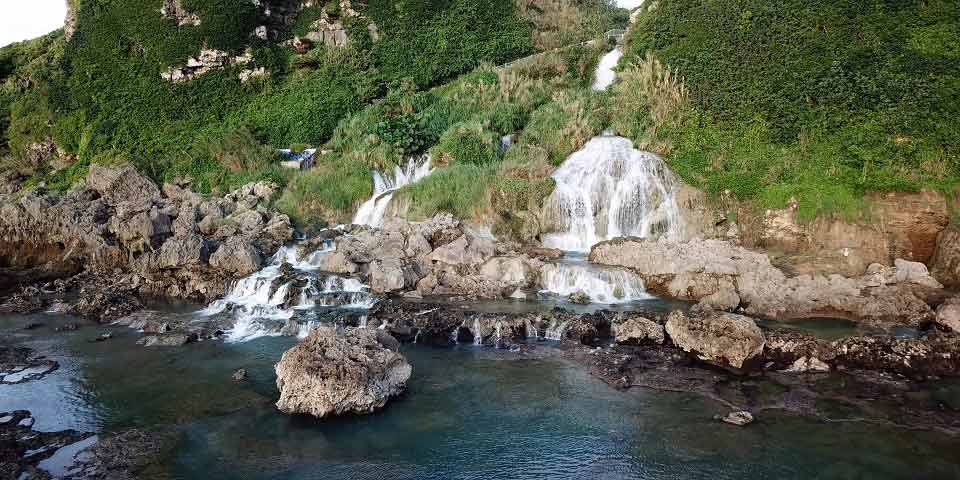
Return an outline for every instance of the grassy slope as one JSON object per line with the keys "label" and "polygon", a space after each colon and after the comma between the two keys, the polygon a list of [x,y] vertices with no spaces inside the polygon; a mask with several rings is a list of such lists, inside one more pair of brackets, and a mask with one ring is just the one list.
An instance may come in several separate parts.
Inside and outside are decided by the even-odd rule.
{"label": "grassy slope", "polygon": [[682,110],[655,129],[646,124],[632,129],[628,118],[619,125],[641,143],[658,146],[683,178],[715,193],[730,189],[742,198],[757,200],[761,206],[782,206],[791,196],[799,199],[803,218],[835,212],[855,217],[867,190],[913,190],[925,187],[952,188],[960,177],[960,84],[960,28],[960,4],[947,0],[911,2],[837,0],[828,2],[741,0],[664,0],[642,16],[629,41],[625,62],[640,62],[649,50],[685,78],[690,98]]}

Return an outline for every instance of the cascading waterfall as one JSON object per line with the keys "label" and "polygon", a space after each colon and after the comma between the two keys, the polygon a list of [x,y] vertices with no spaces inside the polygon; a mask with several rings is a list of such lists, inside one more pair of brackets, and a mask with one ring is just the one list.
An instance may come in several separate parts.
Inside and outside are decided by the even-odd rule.
{"label": "cascading waterfall", "polygon": [[[369,309],[377,300],[370,294],[368,287],[357,280],[317,271],[316,263],[329,248],[322,249],[307,256],[301,255],[297,246],[281,248],[274,256],[268,266],[236,282],[225,297],[213,302],[198,313],[206,317],[227,313],[234,316],[235,323],[227,335],[227,341],[245,341],[264,336],[280,335],[282,327],[300,310],[309,310],[318,307],[329,307],[352,310]],[[298,336],[304,336],[317,325],[313,320],[299,325]],[[291,290],[296,282],[301,290],[295,301],[291,301]]]}
{"label": "cascading waterfall", "polygon": [[413,157],[409,158],[406,167],[402,168],[398,165],[394,167],[394,173],[392,177],[373,171],[374,193],[372,197],[360,206],[353,220],[353,224],[379,227],[383,225],[385,212],[396,190],[419,181],[429,175],[432,171],[430,164],[431,160],[427,154],[418,159]]}
{"label": "cascading waterfall", "polygon": [[621,47],[616,47],[601,58],[596,70],[593,88],[594,91],[605,91],[615,82],[617,77],[615,69],[623,55],[623,51]]}
{"label": "cascading waterfall", "polygon": [[541,271],[541,284],[544,291],[566,297],[576,293],[586,294],[593,303],[609,304],[626,303],[651,298],[645,291],[643,280],[638,276],[626,270],[596,266],[583,262],[560,262],[545,264]]}
{"label": "cascading waterfall", "polygon": [[680,213],[676,199],[677,181],[661,159],[654,154],[634,149],[631,140],[616,136],[598,136],[589,141],[583,148],[569,157],[552,175],[557,185],[546,203],[547,215],[557,231],[545,236],[543,243],[547,246],[568,251],[586,252],[597,242],[623,236],[651,237],[657,235],[665,235],[672,238],[681,235]]}

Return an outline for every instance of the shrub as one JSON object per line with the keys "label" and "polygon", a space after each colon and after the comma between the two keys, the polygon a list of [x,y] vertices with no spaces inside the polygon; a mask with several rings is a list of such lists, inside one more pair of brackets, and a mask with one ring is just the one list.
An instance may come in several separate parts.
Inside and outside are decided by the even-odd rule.
{"label": "shrub", "polygon": [[462,164],[467,164],[479,166],[488,165],[498,161],[500,154],[500,145],[498,136],[477,123],[461,123],[453,126],[444,133],[439,142],[430,152],[433,160],[437,165]]}

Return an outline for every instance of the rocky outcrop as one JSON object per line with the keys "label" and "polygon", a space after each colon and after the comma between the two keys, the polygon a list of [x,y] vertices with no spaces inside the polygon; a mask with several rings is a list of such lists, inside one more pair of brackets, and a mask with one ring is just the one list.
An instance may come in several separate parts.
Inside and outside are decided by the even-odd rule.
{"label": "rocky outcrop", "polygon": [[61,448],[79,442],[92,436],[92,434],[71,430],[52,432],[32,429],[36,420],[29,411],[18,410],[16,411],[0,412],[0,478],[9,479],[30,479],[50,478],[49,474],[37,468],[38,463],[51,457]]}
{"label": "rocky outcrop", "polygon": [[941,232],[937,240],[936,247],[930,263],[932,274],[941,282],[951,288],[960,288],[960,223],[954,223]]}
{"label": "rocky outcrop", "polygon": [[669,316],[666,323],[666,331],[673,343],[684,351],[695,354],[699,359],[719,366],[740,369],[748,366],[748,362],[758,358],[762,352],[765,344],[763,333],[753,320],[747,317],[727,313],[709,312],[689,316],[679,311],[674,311]]}
{"label": "rocky outcrop", "polygon": [[64,22],[64,36],[67,41],[70,41],[77,28],[77,12],[78,0],[65,0],[66,4],[66,14]]}
{"label": "rocky outcrop", "polygon": [[193,26],[198,26],[201,24],[201,20],[199,16],[186,10],[182,5],[182,0],[163,0],[163,4],[160,11],[162,16],[175,21],[179,27],[188,25]]}
{"label": "rocky outcrop", "polygon": [[779,329],[764,332],[765,342],[763,354],[764,361],[768,363],[769,368],[795,373],[829,372],[836,356],[836,352],[825,342],[810,334],[794,330]]}
{"label": "rocky outcrop", "polygon": [[903,339],[887,336],[865,337],[850,337],[834,341],[831,345],[836,354],[835,362],[843,367],[894,373],[913,378],[922,378],[942,376],[956,376],[960,370],[960,336],[950,335],[918,339]]}
{"label": "rocky outcrop", "polygon": [[[174,83],[183,83],[188,82],[211,71],[223,69],[230,66],[244,66],[250,64],[253,60],[253,53],[249,48],[241,55],[232,56],[230,52],[207,48],[201,48],[197,56],[188,58],[184,66],[173,66],[162,72],[161,76],[164,80]],[[247,77],[253,75],[248,72]]]}
{"label": "rocky outcrop", "polygon": [[46,195],[32,191],[0,196],[0,266],[21,273],[19,281],[28,282],[47,277],[68,276],[84,271],[98,284],[113,291],[101,291],[106,298],[88,298],[91,310],[102,310],[98,305],[116,304],[109,297],[125,294],[208,300],[222,294],[228,281],[260,268],[262,261],[292,237],[292,228],[288,218],[264,207],[275,191],[269,184],[249,184],[221,198],[201,196],[170,183],[161,189],[130,167],[112,168],[92,165],[85,183],[60,196]]}
{"label": "rocky outcrop", "polygon": [[411,374],[411,368],[402,355],[386,346],[393,343],[379,337],[390,336],[380,329],[348,328],[340,330],[324,326],[315,330],[305,339],[286,352],[276,366],[277,386],[281,394],[276,406],[283,412],[290,414],[300,413],[312,415],[320,418],[351,413],[367,414],[383,407],[389,399],[402,393]]}
{"label": "rocky outcrop", "polygon": [[349,229],[349,235],[338,236],[334,241],[334,251],[325,254],[318,265],[321,270],[339,274],[356,275],[369,285],[374,293],[382,294],[415,291],[417,295],[456,295],[486,298],[497,298],[509,295],[519,288],[527,288],[535,283],[542,261],[514,252],[498,253],[496,244],[491,240],[476,234],[449,214],[441,214],[421,223],[413,223],[400,219],[389,219],[382,228],[373,229],[356,225]]}
{"label": "rocky outcrop", "polygon": [[934,313],[924,300],[939,290],[939,284],[929,276],[922,264],[900,260],[891,268],[878,265],[870,267],[866,276],[849,278],[838,275],[822,276],[803,275],[792,277],[774,266],[766,254],[752,251],[721,240],[695,240],[684,243],[624,238],[597,244],[591,251],[590,260],[597,263],[626,267],[640,275],[649,290],[667,297],[698,301],[703,300],[728,310],[739,297],[739,308],[751,315],[791,318],[825,316],[848,318],[879,324],[920,325],[934,320]]}

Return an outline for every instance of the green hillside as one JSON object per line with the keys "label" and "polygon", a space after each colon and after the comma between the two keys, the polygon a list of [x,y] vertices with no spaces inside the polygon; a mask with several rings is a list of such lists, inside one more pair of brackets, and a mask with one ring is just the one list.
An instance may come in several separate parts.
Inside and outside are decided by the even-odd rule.
{"label": "green hillside", "polygon": [[659,146],[684,178],[715,193],[730,189],[742,198],[758,198],[764,206],[782,206],[791,195],[799,198],[805,217],[836,210],[852,215],[867,190],[913,190],[923,187],[946,188],[956,184],[960,173],[960,19],[960,3],[948,0],[922,2],[862,1],[662,0],[642,15],[629,40],[627,62],[642,63],[650,53],[684,79],[689,98],[674,116],[655,127],[623,117],[621,127],[639,140]]}

